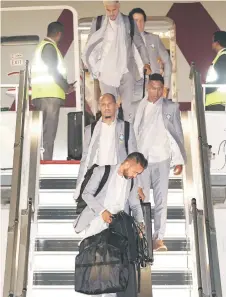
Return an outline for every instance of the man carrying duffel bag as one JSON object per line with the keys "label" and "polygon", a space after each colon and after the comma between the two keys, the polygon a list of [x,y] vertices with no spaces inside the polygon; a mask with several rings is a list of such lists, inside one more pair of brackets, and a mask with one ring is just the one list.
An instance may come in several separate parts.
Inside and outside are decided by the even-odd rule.
{"label": "man carrying duffel bag", "polygon": [[[143,215],[139,199],[137,199],[137,183],[136,179],[137,175],[141,174],[147,166],[147,161],[141,153],[135,152],[128,156],[123,163],[109,167],[108,177],[106,179],[106,166],[101,166],[95,168],[85,187],[81,187],[83,192],[77,206],[80,210],[80,214],[73,225],[77,234],[85,230],[85,238],[90,241],[86,246],[85,241],[80,244],[80,252],[85,250],[84,246],[89,247],[93,237],[95,240],[95,244],[99,244],[98,248],[93,250],[97,251],[103,245],[102,252],[95,253],[102,256],[110,253],[111,257],[115,255],[115,260],[119,270],[115,269],[118,273],[121,268],[122,270],[121,276],[125,284],[121,286],[116,272],[114,275],[115,282],[120,284],[114,288],[114,284],[111,281],[111,274],[106,273],[111,271],[106,269],[105,273],[99,275],[93,265],[91,276],[93,274],[95,287],[86,290],[88,285],[90,286],[90,280],[83,280],[81,284],[81,276],[78,276],[82,271],[77,268],[81,268],[82,262],[86,258],[77,257],[76,261],[77,265],[75,274],[77,276],[77,280],[75,276],[75,290],[86,294],[93,295],[105,293],[117,293],[118,296],[122,296],[121,294],[126,294],[123,296],[135,297],[137,296],[135,265],[126,263],[125,249],[127,249],[128,241],[123,241],[124,236],[113,229],[108,229],[109,225],[115,222],[113,220],[114,215],[128,209],[128,205],[131,210],[135,220],[140,227],[143,227]],[[97,285],[104,281],[108,283],[106,291],[101,291]],[[106,241],[102,238],[102,242],[98,238],[103,233],[106,240],[107,233],[110,243],[106,247]],[[126,268],[128,264],[128,282],[126,285]],[[112,232],[115,233],[114,237],[119,239],[112,240]],[[93,253],[86,253],[92,257]],[[83,199],[83,207],[80,206]],[[119,255],[122,255],[120,263]],[[83,265],[88,268],[89,265],[85,264]],[[121,292],[118,291],[120,286]],[[123,262],[125,266],[123,269]]]}

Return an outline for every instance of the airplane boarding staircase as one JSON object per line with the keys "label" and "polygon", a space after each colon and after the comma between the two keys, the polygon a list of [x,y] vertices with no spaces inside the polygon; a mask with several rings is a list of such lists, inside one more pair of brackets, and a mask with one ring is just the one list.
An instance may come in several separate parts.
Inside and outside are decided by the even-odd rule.
{"label": "airplane boarding staircase", "polygon": [[[75,205],[73,197],[79,167],[79,163],[75,161],[44,162],[40,162],[40,149],[42,118],[40,113],[27,111],[26,104],[28,73],[27,69],[20,73],[19,95],[15,143],[20,145],[15,145],[14,156],[14,161],[11,181],[12,191],[10,206],[9,222],[4,289],[4,297],[24,296],[33,297],[74,297],[81,294],[74,292],[74,275],[75,257],[78,252],[78,243],[81,239],[82,234],[76,235],[73,229],[73,221],[75,217]],[[206,283],[200,283],[204,278],[204,274],[195,268],[200,263],[196,253],[200,251],[203,262],[205,253],[200,250],[196,239],[197,221],[194,215],[194,230],[193,228],[191,212],[191,199],[195,197],[191,189],[193,182],[191,177],[193,168],[191,160],[191,142],[188,112],[182,114],[185,139],[185,144],[188,155],[188,162],[183,177],[170,177],[168,203],[168,211],[165,243],[168,248],[168,252],[154,252],[154,261],[151,267],[151,274],[147,272],[144,276],[143,289],[140,295],[159,297],[191,297],[200,296],[201,289],[206,290]],[[196,214],[196,205],[193,199],[193,215]],[[150,203],[154,205],[151,191]],[[222,297],[218,290],[218,295],[211,296]],[[212,282],[212,290],[216,284]],[[204,228],[200,234],[204,235]],[[217,272],[217,267],[212,275]]]}

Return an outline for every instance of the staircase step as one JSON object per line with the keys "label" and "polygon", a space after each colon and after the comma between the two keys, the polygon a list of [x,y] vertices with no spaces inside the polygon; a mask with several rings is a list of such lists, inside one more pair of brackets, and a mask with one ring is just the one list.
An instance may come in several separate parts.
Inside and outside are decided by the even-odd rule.
{"label": "staircase step", "polygon": [[[73,286],[74,284],[74,273],[70,272],[60,272],[62,271],[54,272],[50,271],[48,272],[35,272],[34,275],[33,282],[33,286]],[[189,285],[192,283],[192,279],[191,272],[189,271],[181,271],[173,272],[169,271],[166,271],[162,272],[153,272],[152,275],[152,284],[155,286],[173,286],[177,285],[178,286]]]}
{"label": "staircase step", "polygon": [[[54,190],[58,189],[62,189],[66,190],[71,189],[75,189],[76,185],[76,178],[41,178],[40,181],[40,189],[54,189]],[[169,181],[169,189],[182,189],[182,180],[181,178],[173,179],[171,178]]]}
{"label": "staircase step", "polygon": [[[40,238],[36,240],[35,246],[35,250],[38,252],[72,252],[78,250],[78,244],[81,240],[71,239],[50,239]],[[185,251],[190,250],[190,246],[186,239],[184,238],[174,239],[170,238],[170,239],[164,241],[168,249],[168,252],[177,251]]]}
{"label": "staircase step", "polygon": [[[65,289],[64,287],[57,287],[57,289],[54,285],[53,288],[46,288],[47,286],[43,287],[33,287],[33,289],[31,297],[48,297],[52,296],[57,297],[84,297],[84,295],[74,291],[74,288],[69,288]],[[191,291],[189,286],[164,286],[162,289],[161,286],[157,286],[159,287],[154,286],[153,289],[153,296],[156,297],[191,297]]]}
{"label": "staircase step", "polygon": [[[58,190],[60,189],[56,190],[41,189],[39,192],[39,205],[42,207],[55,207],[59,206],[70,207],[74,207],[75,206],[75,202],[73,197],[74,189]],[[167,201],[168,206],[173,206],[184,207],[184,202],[183,191],[180,189],[171,189],[173,190],[169,190],[168,197],[168,203]],[[153,193],[152,189],[150,192],[150,201],[153,206],[154,206]]]}
{"label": "staircase step", "polygon": [[49,177],[58,179],[63,178],[74,178],[78,176],[79,168],[80,164],[75,164],[66,162],[68,163],[64,164],[45,164],[40,166],[40,174],[41,178],[49,178]]}
{"label": "staircase step", "polygon": [[[79,239],[84,237],[84,232],[79,234],[76,234],[73,227],[73,220],[40,220],[38,223],[38,228],[37,237],[52,238],[66,238],[70,237],[75,239]],[[185,220],[167,220],[165,238],[180,238],[185,237]],[[153,229],[154,231],[154,227],[153,225]]]}
{"label": "staircase step", "polygon": [[[34,271],[68,271],[74,271],[75,263],[75,258],[79,251],[75,251],[73,252],[36,252],[34,258],[33,263],[33,267]],[[188,267],[191,268],[191,265],[187,263],[187,256],[188,256],[187,252],[158,252],[154,254],[154,263],[152,267],[152,271],[158,270],[159,271],[163,270],[172,271],[177,271],[182,269],[186,270]]]}
{"label": "staircase step", "polygon": [[[68,220],[72,219],[73,220],[79,216],[76,213],[76,207],[65,208],[61,207],[50,208],[44,207],[46,208],[41,207],[43,208],[39,208],[38,215],[38,220]],[[168,207],[167,219],[169,220],[174,219],[178,220],[183,219],[185,219],[184,208],[178,207]],[[152,219],[154,215],[154,210],[152,208]]]}

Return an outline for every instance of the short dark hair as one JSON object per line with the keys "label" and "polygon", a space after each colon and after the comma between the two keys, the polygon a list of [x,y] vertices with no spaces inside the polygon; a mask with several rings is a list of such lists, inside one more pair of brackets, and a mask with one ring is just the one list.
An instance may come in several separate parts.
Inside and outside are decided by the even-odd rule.
{"label": "short dark hair", "polygon": [[132,19],[134,14],[138,13],[136,14],[142,14],[144,19],[144,22],[146,22],[147,18],[146,14],[143,9],[139,8],[135,8],[131,10],[129,14],[129,18]]}
{"label": "short dark hair", "polygon": [[47,36],[54,36],[58,33],[60,32],[63,33],[64,29],[64,27],[62,23],[58,22],[53,22],[49,24],[47,30]]}
{"label": "short dark hair", "polygon": [[226,47],[226,31],[216,31],[213,35],[213,41],[215,42],[217,42],[221,45],[219,46]]}
{"label": "short dark hair", "polygon": [[149,75],[149,82],[152,81],[158,81],[162,82],[163,86],[164,84],[164,79],[162,75],[158,73],[154,73],[154,74]]}
{"label": "short dark hair", "polygon": [[100,98],[100,99],[104,96],[108,95],[111,96],[115,103],[116,103],[116,98],[113,94],[109,93],[107,93],[103,94]]}
{"label": "short dark hair", "polygon": [[126,159],[127,160],[135,160],[138,165],[139,163],[142,167],[142,168],[146,169],[148,165],[148,161],[147,160],[142,153],[136,152],[132,152],[134,153],[129,154]]}

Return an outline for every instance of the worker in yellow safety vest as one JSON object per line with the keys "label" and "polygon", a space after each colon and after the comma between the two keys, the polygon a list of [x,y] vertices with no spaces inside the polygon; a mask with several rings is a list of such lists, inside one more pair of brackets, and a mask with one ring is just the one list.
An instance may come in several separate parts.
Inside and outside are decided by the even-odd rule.
{"label": "worker in yellow safety vest", "polygon": [[44,40],[39,43],[35,51],[32,63],[31,70],[32,101],[35,109],[43,112],[43,147],[44,149],[43,160],[52,160],[54,144],[58,125],[60,108],[65,103],[65,95],[74,91],[74,84],[68,84],[66,77],[66,69],[63,58],[59,49],[58,44],[62,37],[64,29],[63,25],[59,22],[53,22],[48,25],[47,36]]}
{"label": "worker in yellow safety vest", "polygon": [[206,84],[221,84],[221,86],[214,88],[212,87],[206,88],[206,110],[219,111],[224,111],[226,104],[226,31],[218,31],[213,34],[212,48],[217,54],[212,63],[208,71],[206,80]]}

